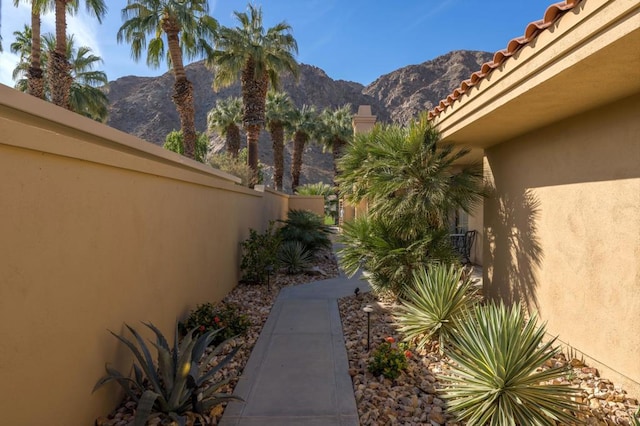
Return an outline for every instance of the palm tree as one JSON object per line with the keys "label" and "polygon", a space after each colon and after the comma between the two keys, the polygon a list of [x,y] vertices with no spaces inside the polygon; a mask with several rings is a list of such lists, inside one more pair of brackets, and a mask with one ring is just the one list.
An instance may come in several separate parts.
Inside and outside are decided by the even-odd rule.
{"label": "palm tree", "polygon": [[[71,76],[73,81],[70,90],[70,109],[75,112],[98,121],[104,122],[108,114],[108,99],[101,87],[109,83],[106,74],[102,71],[94,70],[95,66],[103,61],[100,57],[92,54],[92,49],[84,45],[76,49],[73,35],[67,37],[67,46],[66,57],[70,58]],[[13,72],[13,78],[16,82],[16,89],[28,92],[30,83],[29,73],[31,68],[30,56],[32,39],[31,34],[31,28],[25,25],[24,30],[14,32],[16,39],[11,46],[11,51],[20,55],[20,60]],[[45,34],[41,39],[45,54],[42,58],[41,68],[44,73],[48,70],[48,57],[47,53],[55,49],[55,40],[52,34]],[[51,91],[45,81],[42,94],[44,100],[51,100]]]}
{"label": "palm tree", "polygon": [[[118,42],[125,41],[131,45],[132,56],[136,61],[140,59],[143,50],[147,50],[147,65],[157,69],[165,54],[165,42],[162,35],[166,35],[168,50],[167,61],[172,68],[175,78],[173,100],[180,118],[181,128],[184,138],[184,155],[193,159],[195,155],[196,134],[195,123],[195,109],[193,95],[193,85],[187,78],[183,62],[183,55],[190,59],[202,54],[210,55],[212,51],[210,44],[218,25],[216,20],[207,15],[209,8],[207,0],[130,0],[122,12],[124,22],[117,34]],[[152,36],[147,49],[147,34]]]}
{"label": "palm tree", "polygon": [[447,219],[451,212],[460,208],[468,212],[484,196],[482,167],[478,164],[451,167],[467,154],[469,150],[437,145],[440,137],[424,116],[406,127],[377,125],[370,133],[356,135],[339,162],[341,194],[354,205],[366,199],[368,206],[368,215],[344,226],[343,231],[345,246],[342,252],[341,265],[350,275],[363,266],[370,274],[370,281],[376,291],[389,290],[401,297],[405,288],[412,285],[413,272],[435,261],[447,263],[455,258],[450,242]]}
{"label": "palm tree", "polygon": [[[70,100],[70,92],[73,81],[71,73],[72,69],[67,56],[67,35],[66,14],[68,10],[77,11],[79,4],[79,0],[55,0],[55,25],[56,27],[55,48],[49,52],[49,65],[48,76],[52,102],[67,109],[71,109]],[[104,0],[84,0],[87,11],[95,16],[100,23],[107,10]]]}
{"label": "palm tree", "polygon": [[240,148],[241,141],[240,126],[242,123],[242,102],[240,98],[236,97],[232,97],[225,99],[221,99],[216,102],[216,106],[208,113],[207,120],[209,132],[216,131],[226,138],[226,150],[233,158],[237,158]]}
{"label": "palm tree", "polygon": [[241,25],[235,28],[221,27],[218,33],[216,49],[208,59],[208,64],[214,68],[215,73],[213,85],[215,89],[233,84],[240,77],[244,109],[243,124],[247,134],[248,154],[248,162],[254,174],[252,186],[257,182],[258,166],[258,138],[265,121],[265,110],[266,96],[270,84],[276,90],[279,82],[279,74],[284,71],[290,71],[294,76],[298,76],[298,65],[293,55],[297,50],[297,42],[290,33],[291,27],[284,21],[265,31],[262,20],[262,9],[249,4],[247,13],[233,12]]}
{"label": "palm tree", "polygon": [[478,162],[460,167],[453,166],[469,153],[469,149],[456,149],[451,145],[436,145],[441,137],[424,116],[406,127],[392,126],[376,126],[369,134],[358,134],[339,164],[341,174],[339,179],[342,193],[346,199],[355,204],[367,199],[369,214],[374,217],[388,217],[403,225],[408,232],[426,226],[435,229],[446,228],[450,213],[460,208],[469,213],[484,195],[482,166]]}
{"label": "palm tree", "polygon": [[[33,96],[44,99],[44,87],[45,83],[44,74],[41,64],[41,33],[40,29],[41,25],[41,13],[47,11],[53,7],[53,1],[49,0],[24,0],[31,4],[31,19],[30,34],[31,40],[30,44],[31,48],[29,53],[30,63],[27,73],[27,79],[28,85],[27,92]],[[18,6],[21,0],[14,0],[14,6]],[[14,50],[12,43],[12,53]],[[26,34],[26,25],[25,27],[25,36]],[[23,59],[21,54],[21,60]]]}
{"label": "palm tree", "polygon": [[265,113],[266,125],[271,137],[273,150],[274,166],[274,188],[279,191],[283,191],[284,147],[284,133],[285,127],[289,125],[293,117],[294,108],[290,98],[287,94],[283,92],[270,91],[267,93]]}
{"label": "palm tree", "polygon": [[337,183],[336,178],[339,173],[337,162],[342,155],[343,148],[352,140],[353,136],[352,118],[351,105],[347,104],[335,110],[327,109],[323,110],[320,116],[320,120],[321,124],[319,136],[324,147],[331,150],[333,156],[334,170],[334,185],[337,189]]}
{"label": "palm tree", "polygon": [[304,105],[301,109],[295,109],[289,128],[293,133],[293,140],[294,144],[293,148],[291,172],[292,176],[292,192],[296,192],[298,187],[303,159],[303,154],[305,146],[311,137],[315,135],[318,129],[318,117],[315,107]]}

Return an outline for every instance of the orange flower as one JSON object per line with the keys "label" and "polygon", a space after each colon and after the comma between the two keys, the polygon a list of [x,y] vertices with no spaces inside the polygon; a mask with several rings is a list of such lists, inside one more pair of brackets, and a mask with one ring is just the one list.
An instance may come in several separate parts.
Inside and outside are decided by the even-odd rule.
{"label": "orange flower", "polygon": [[395,339],[394,338],[390,336],[391,337],[387,337],[385,340],[389,343],[394,343],[395,341]]}
{"label": "orange flower", "polygon": [[405,357],[408,359],[412,357],[412,355],[411,351],[407,350],[405,350],[404,353]]}

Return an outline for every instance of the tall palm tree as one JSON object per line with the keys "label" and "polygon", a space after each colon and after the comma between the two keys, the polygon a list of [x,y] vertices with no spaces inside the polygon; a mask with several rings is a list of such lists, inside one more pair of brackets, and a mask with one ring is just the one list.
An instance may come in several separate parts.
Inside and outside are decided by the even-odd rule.
{"label": "tall palm tree", "polygon": [[339,159],[342,155],[344,148],[353,138],[353,133],[351,105],[347,104],[334,110],[329,109],[325,109],[320,115],[321,126],[319,136],[324,147],[331,150],[333,156],[334,170],[334,185],[337,189],[337,183],[336,178],[339,173],[337,164]]}
{"label": "tall palm tree", "polygon": [[265,109],[266,97],[269,85],[277,90],[281,71],[288,71],[297,77],[298,73],[298,65],[293,55],[297,52],[297,43],[290,31],[291,27],[284,21],[264,31],[261,8],[248,4],[248,13],[233,12],[241,25],[235,28],[221,27],[218,33],[216,49],[208,60],[208,64],[214,68],[215,73],[213,85],[215,89],[230,85],[240,78],[242,89],[242,96],[244,108],[243,124],[247,133],[248,155],[248,162],[253,172],[252,188],[257,181],[258,171],[258,138],[265,121]]}
{"label": "tall palm tree", "polygon": [[232,97],[225,99],[220,99],[216,102],[216,106],[208,112],[207,120],[209,133],[215,131],[225,137],[226,143],[226,150],[233,158],[237,158],[239,153],[241,141],[240,125],[242,124],[242,102],[240,98],[236,97]]}
{"label": "tall palm tree", "polygon": [[[73,81],[70,90],[70,109],[75,112],[98,121],[104,122],[108,114],[108,99],[101,87],[109,83],[106,74],[102,71],[93,69],[103,60],[98,56],[93,54],[91,48],[85,46],[75,47],[75,41],[72,34],[67,39],[67,49],[66,56],[70,58],[71,76]],[[28,92],[30,81],[29,74],[31,67],[30,55],[32,38],[31,33],[31,28],[25,25],[24,30],[14,32],[15,40],[11,45],[11,51],[20,55],[20,60],[13,72],[13,78],[16,82],[16,89]],[[51,34],[46,34],[40,38],[45,54],[42,58],[41,66],[43,73],[48,70],[48,53],[55,48],[55,37]],[[51,101],[51,92],[45,80],[42,90],[43,99]]]}
{"label": "tall palm tree", "polygon": [[[33,96],[44,99],[44,87],[45,83],[44,74],[41,64],[41,13],[45,12],[53,8],[54,4],[52,0],[22,0],[31,4],[31,22],[30,31],[31,41],[30,45],[31,47],[29,56],[30,60],[30,64],[26,75],[28,84],[27,92]],[[18,6],[21,0],[14,0],[14,6]]]}
{"label": "tall palm tree", "polygon": [[[117,34],[118,42],[125,41],[131,45],[132,56],[137,62],[146,48],[147,54],[147,65],[157,69],[165,54],[164,33],[168,47],[167,61],[172,69],[175,78],[173,99],[179,116],[184,139],[184,155],[193,159],[195,155],[196,134],[195,125],[195,109],[193,95],[193,85],[187,78],[183,62],[183,56],[192,59],[202,54],[208,56],[212,53],[211,42],[218,26],[217,21],[208,15],[209,8],[207,0],[130,0],[122,12],[124,22]],[[147,34],[152,37],[149,41],[147,49]]]}
{"label": "tall palm tree", "polygon": [[[71,73],[71,66],[66,55],[67,51],[67,34],[66,13],[70,10],[73,12],[77,11],[79,4],[79,0],[55,0],[55,13],[56,39],[55,49],[49,52],[49,68],[48,72],[49,86],[51,89],[51,97],[54,104],[70,109],[70,92],[73,81]],[[84,0],[85,5],[88,12],[96,17],[100,23],[107,10],[104,0]]]}
{"label": "tall palm tree", "polygon": [[318,129],[318,115],[316,109],[312,106],[303,105],[302,109],[295,109],[289,128],[293,135],[293,147],[291,173],[292,175],[292,192],[296,191],[298,187],[303,159],[303,154],[305,146],[311,137],[314,137]]}
{"label": "tall palm tree", "polygon": [[279,191],[283,191],[284,148],[284,141],[285,127],[289,125],[293,117],[294,107],[292,102],[287,93],[272,91],[267,92],[265,114],[266,126],[269,132],[272,141],[274,165],[274,188]]}

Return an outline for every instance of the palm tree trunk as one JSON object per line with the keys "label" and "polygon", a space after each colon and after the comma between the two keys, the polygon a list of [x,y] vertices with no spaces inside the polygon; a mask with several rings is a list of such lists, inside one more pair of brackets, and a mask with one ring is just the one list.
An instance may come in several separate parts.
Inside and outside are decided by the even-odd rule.
{"label": "palm tree trunk", "polygon": [[252,181],[249,186],[253,188],[258,181],[258,142],[260,131],[264,123],[266,98],[269,82],[266,70],[261,78],[255,78],[253,60],[249,59],[243,68],[241,77],[242,95],[244,108],[243,113],[243,124],[245,127],[247,135],[248,159],[248,164],[252,170]]}
{"label": "palm tree trunk", "polygon": [[56,41],[56,46],[54,51],[50,52],[49,67],[49,84],[51,92],[52,102],[56,105],[61,106],[70,110],[69,98],[72,79],[70,72],[70,66],[66,54],[66,6],[69,0],[55,0]]}
{"label": "palm tree trunk", "polygon": [[334,171],[333,184],[334,188],[338,189],[338,185],[336,180],[339,173],[337,165],[340,157],[341,159],[344,143],[341,139],[335,138],[332,144],[333,165]]}
{"label": "palm tree trunk", "polygon": [[172,98],[179,115],[183,135],[184,155],[189,158],[195,159],[196,130],[195,129],[195,110],[193,94],[193,84],[187,79],[182,60],[182,53],[179,42],[179,27],[169,22],[165,30],[169,47],[169,51],[172,63],[175,80],[174,91]]}
{"label": "palm tree trunk", "polygon": [[248,187],[253,188],[258,182],[258,143],[261,125],[252,124],[246,127],[247,138],[248,156],[248,164],[252,171],[251,176],[251,181]]}
{"label": "palm tree trunk", "polygon": [[296,131],[294,135],[294,144],[292,158],[292,192],[295,192],[299,184],[299,180],[300,176],[303,157],[303,153],[305,145],[308,139],[308,135],[304,132]]}
{"label": "palm tree trunk", "polygon": [[279,191],[283,191],[283,180],[284,158],[283,152],[284,136],[284,132],[283,125],[279,123],[275,123],[269,126],[269,130],[272,141],[274,164],[274,188]]}
{"label": "palm tree trunk", "polygon": [[240,145],[241,139],[240,130],[238,126],[234,124],[230,124],[226,130],[226,147],[227,151],[233,158],[237,158],[239,154]]}
{"label": "palm tree trunk", "polygon": [[27,76],[28,78],[28,93],[38,98],[43,99],[44,97],[44,85],[43,72],[41,66],[41,25],[40,12],[34,0],[32,3],[31,18],[32,36],[31,57],[31,61]]}

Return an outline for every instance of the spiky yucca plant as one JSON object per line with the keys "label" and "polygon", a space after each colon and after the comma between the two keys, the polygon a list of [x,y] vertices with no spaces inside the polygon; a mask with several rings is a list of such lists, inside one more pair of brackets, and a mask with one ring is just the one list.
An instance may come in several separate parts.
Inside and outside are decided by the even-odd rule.
{"label": "spiky yucca plant", "polygon": [[423,348],[429,341],[438,339],[441,351],[450,337],[455,331],[455,321],[471,308],[473,307],[477,300],[473,293],[473,285],[471,279],[465,275],[462,268],[452,265],[434,264],[429,269],[423,268],[414,271],[413,278],[413,286],[405,288],[404,300],[397,309],[395,317],[401,331],[404,335],[406,341],[415,341],[418,349]]}
{"label": "spiky yucca plant", "polygon": [[313,259],[312,253],[299,241],[285,241],[281,246],[278,255],[279,260],[281,265],[284,266],[288,274],[297,274],[303,272],[311,266]]}
{"label": "spiky yucca plant", "polygon": [[567,367],[557,367],[541,370],[543,364],[557,354],[559,349],[552,346],[556,339],[543,343],[545,325],[537,326],[538,317],[534,314],[528,321],[518,305],[509,308],[502,303],[475,307],[457,324],[457,329],[446,351],[451,361],[451,376],[442,377],[449,384],[442,390],[449,410],[470,425],[512,426],[521,425],[555,425],[557,421],[569,424],[580,423],[570,412],[580,410],[580,404],[571,399],[579,394],[579,390],[566,385],[548,383],[567,374]]}
{"label": "spiky yucca plant", "polygon": [[127,377],[107,364],[106,369],[107,375],[97,382],[93,391],[112,381],[119,383],[130,398],[138,404],[133,426],[144,426],[152,413],[164,413],[181,425],[185,424],[184,414],[189,411],[200,414],[210,411],[215,406],[225,401],[242,399],[235,395],[216,392],[229,380],[215,383],[209,383],[216,372],[229,362],[242,346],[237,346],[216,365],[205,371],[224,346],[224,343],[218,346],[199,364],[207,348],[221,329],[208,331],[195,338],[193,328],[178,344],[178,327],[175,328],[173,348],[171,348],[163,334],[152,323],[143,323],[156,335],[156,340],[153,344],[157,351],[157,363],[155,363],[148,346],[138,332],[130,326],[125,324],[127,328],[135,338],[135,342],[111,332],[116,338],[130,349],[138,363],[133,363],[134,379]]}

